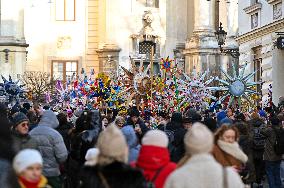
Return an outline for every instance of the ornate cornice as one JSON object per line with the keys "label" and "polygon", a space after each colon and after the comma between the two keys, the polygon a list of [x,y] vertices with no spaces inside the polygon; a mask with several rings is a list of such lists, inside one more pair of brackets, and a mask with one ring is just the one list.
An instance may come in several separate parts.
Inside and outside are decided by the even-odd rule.
{"label": "ornate cornice", "polygon": [[262,36],[266,35],[270,33],[272,33],[281,29],[284,29],[284,19],[282,19],[264,26],[260,28],[249,32],[239,36],[236,39],[237,42],[241,44],[254,39],[259,38]]}
{"label": "ornate cornice", "polygon": [[265,0],[270,4],[274,4],[282,2],[282,0]]}
{"label": "ornate cornice", "polygon": [[248,7],[243,9],[244,10],[246,14],[251,14],[256,12],[262,8],[262,4],[260,3],[256,3]]}

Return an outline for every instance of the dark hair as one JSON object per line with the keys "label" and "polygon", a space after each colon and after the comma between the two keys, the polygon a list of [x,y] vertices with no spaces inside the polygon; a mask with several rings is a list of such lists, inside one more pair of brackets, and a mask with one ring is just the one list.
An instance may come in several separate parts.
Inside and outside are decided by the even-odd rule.
{"label": "dark hair", "polygon": [[210,130],[213,132],[215,132],[217,128],[217,121],[215,119],[208,117],[210,118],[206,118],[204,121],[204,123],[209,129]]}
{"label": "dark hair", "polygon": [[238,131],[239,131],[240,135],[248,135],[249,133],[249,129],[248,124],[242,121],[239,121],[235,123],[234,126],[237,127]]}
{"label": "dark hair", "polygon": [[60,112],[57,116],[58,122],[59,120],[59,125],[63,125],[68,123],[67,116],[66,114],[61,112],[61,114]]}
{"label": "dark hair", "polygon": [[33,111],[28,111],[27,116],[29,120],[29,121],[31,124],[35,124],[38,123],[38,118],[35,112]]}

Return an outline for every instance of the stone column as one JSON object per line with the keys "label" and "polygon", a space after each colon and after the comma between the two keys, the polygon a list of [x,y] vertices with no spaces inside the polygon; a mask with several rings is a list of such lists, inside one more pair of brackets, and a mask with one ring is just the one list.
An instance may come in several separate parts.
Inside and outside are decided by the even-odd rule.
{"label": "stone column", "polygon": [[218,66],[219,58],[219,49],[217,40],[215,36],[215,1],[198,0],[194,0],[194,26],[193,33],[190,39],[186,41],[185,49],[183,52],[185,56],[185,61],[186,73],[191,74],[193,70],[197,72],[203,72],[208,69],[212,74],[216,74]]}
{"label": "stone column", "polygon": [[236,49],[238,48],[238,44],[236,40],[234,38],[236,37],[238,30],[238,0],[230,0],[230,2],[226,3],[227,5],[227,29],[226,27],[227,33],[227,37],[225,43],[226,44],[225,47],[227,48]]}

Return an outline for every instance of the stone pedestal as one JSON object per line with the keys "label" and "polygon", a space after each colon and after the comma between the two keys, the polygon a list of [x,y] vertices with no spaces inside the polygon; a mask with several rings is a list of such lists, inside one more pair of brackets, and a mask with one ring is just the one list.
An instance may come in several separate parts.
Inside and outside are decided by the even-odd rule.
{"label": "stone pedestal", "polygon": [[194,29],[191,38],[186,41],[185,50],[182,52],[185,56],[185,72],[189,74],[193,72],[203,72],[207,70],[210,71],[211,75],[214,75],[218,74],[219,62],[220,55],[219,48],[217,40],[215,36],[215,1],[194,0]]}
{"label": "stone pedestal", "polygon": [[106,44],[102,44],[96,52],[98,53],[99,61],[99,70],[100,74],[102,72],[106,73],[110,76],[112,77],[117,76],[118,69],[119,63],[119,53],[121,50],[117,45],[113,44],[109,44],[105,43]]}

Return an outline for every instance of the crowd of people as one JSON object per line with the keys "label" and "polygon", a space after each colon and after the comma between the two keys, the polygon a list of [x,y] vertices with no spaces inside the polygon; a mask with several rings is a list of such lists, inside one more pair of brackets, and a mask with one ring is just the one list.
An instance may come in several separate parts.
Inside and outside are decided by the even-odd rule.
{"label": "crowd of people", "polygon": [[57,110],[47,105],[43,107],[37,103],[15,104],[10,110],[5,104],[0,104],[0,187],[9,188],[100,188],[191,188],[239,188],[246,187],[259,188],[264,187],[264,182],[268,182],[270,188],[283,188],[284,174],[284,147],[283,143],[284,135],[284,105],[280,104],[278,108],[264,109],[260,107],[249,112],[242,112],[231,107],[222,108],[212,111],[198,111],[193,108],[189,108],[183,113],[178,112],[170,113],[162,110],[157,113],[145,112],[138,106],[130,106],[124,114],[109,110],[89,109],[80,110],[68,108]]}

